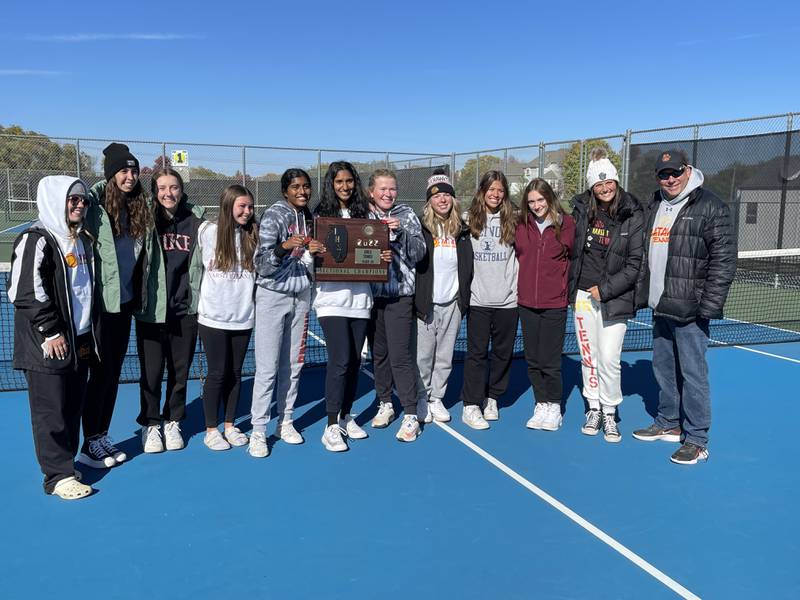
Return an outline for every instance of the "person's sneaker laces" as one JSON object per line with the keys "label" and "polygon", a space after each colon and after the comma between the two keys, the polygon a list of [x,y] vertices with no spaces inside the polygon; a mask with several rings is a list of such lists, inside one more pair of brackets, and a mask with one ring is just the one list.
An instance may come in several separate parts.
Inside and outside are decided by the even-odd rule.
{"label": "person's sneaker laces", "polygon": [[391,423],[395,415],[392,403],[390,402],[382,402],[379,406],[378,411],[371,423],[372,428],[385,428]]}
{"label": "person's sneaker laces", "polygon": [[127,455],[114,445],[112,438],[106,433],[100,437],[100,442],[108,454],[119,464],[127,460]]}
{"label": "person's sneaker laces", "polygon": [[91,467],[100,469],[109,468],[114,466],[118,463],[114,458],[107,453],[100,440],[100,436],[96,436],[84,441],[78,461]]}
{"label": "person's sneaker laces", "polygon": [[348,447],[342,436],[342,432],[338,424],[334,424],[332,425],[328,425],[325,430],[322,437],[322,443],[326,449],[332,452],[340,452],[348,450]]}
{"label": "person's sneaker laces", "polygon": [[184,448],[184,442],[179,424],[177,421],[168,421],[165,425],[164,436],[165,434],[165,445],[167,450],[179,450]]}
{"label": "person's sneaker laces", "polygon": [[399,441],[408,442],[412,442],[416,440],[420,433],[420,428],[417,415],[412,415],[406,414],[403,418],[400,427],[397,432],[396,437]]}
{"label": "person's sneaker laces", "polygon": [[255,431],[251,433],[248,448],[248,454],[253,457],[258,458],[263,458],[269,456],[269,446],[268,448],[266,433],[259,431]]}
{"label": "person's sneaker laces", "polygon": [[287,443],[293,445],[302,444],[304,440],[301,434],[297,431],[292,422],[287,422],[282,424],[279,423],[276,428],[276,436]]}
{"label": "person's sneaker laces", "polygon": [[707,461],[709,454],[707,449],[690,442],[684,442],[675,453],[673,453],[670,459],[674,463],[686,465],[693,465],[700,461]]}
{"label": "person's sneaker laces", "polygon": [[146,453],[157,453],[165,451],[159,425],[143,426],[142,429],[142,439],[143,451]]}
{"label": "person's sneaker laces", "polygon": [[601,419],[600,410],[596,409],[590,409],[586,414],[586,419],[585,424],[581,427],[581,431],[583,434],[593,436],[598,434],[600,429],[600,423]]}
{"label": "person's sneaker laces", "polygon": [[533,415],[526,423],[526,427],[530,429],[541,429],[547,415],[548,410],[547,408],[548,404],[544,402],[536,402]]}
{"label": "person's sneaker laces", "polygon": [[468,405],[463,407],[462,422],[464,423],[473,429],[480,430],[489,429],[490,426],[483,416],[480,407],[476,405]]}
{"label": "person's sneaker laces", "polygon": [[339,419],[339,426],[347,437],[354,439],[364,439],[368,437],[368,434],[358,425],[350,414],[348,414]]}
{"label": "person's sneaker laces", "polygon": [[681,432],[679,428],[675,428],[668,430],[663,429],[654,423],[644,429],[640,429],[632,432],[633,437],[642,441],[654,441],[658,440],[670,442],[680,442],[680,438]]}
{"label": "person's sneaker laces", "polygon": [[449,422],[451,419],[451,415],[440,399],[436,399],[428,402],[429,413],[436,422]]}
{"label": "person's sneaker laces", "polygon": [[483,416],[486,421],[497,421],[499,418],[498,406],[497,405],[497,400],[492,398],[487,398],[483,412]]}
{"label": "person's sneaker laces", "polygon": [[228,441],[225,440],[220,432],[216,429],[209,431],[207,431],[204,437],[204,444],[210,449],[214,451],[220,451],[229,450],[231,446]]}
{"label": "person's sneaker laces", "polygon": [[553,431],[557,431],[560,427],[562,423],[561,407],[559,403],[547,403],[547,412],[541,426],[541,430]]}
{"label": "person's sneaker laces", "polygon": [[231,446],[235,447],[239,447],[248,444],[248,440],[247,436],[243,433],[236,427],[230,427],[224,429],[224,438]]}
{"label": "person's sneaker laces", "polygon": [[616,413],[603,413],[603,424],[604,440],[611,443],[616,443],[621,441],[621,438],[616,421]]}

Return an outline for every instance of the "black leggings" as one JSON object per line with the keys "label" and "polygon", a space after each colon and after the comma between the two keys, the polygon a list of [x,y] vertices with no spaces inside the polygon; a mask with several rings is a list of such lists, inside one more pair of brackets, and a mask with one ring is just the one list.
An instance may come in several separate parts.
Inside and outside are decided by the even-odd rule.
{"label": "black leggings", "polygon": [[252,329],[238,330],[226,330],[209,327],[201,324],[197,327],[206,354],[207,366],[207,373],[203,389],[203,405],[206,428],[216,428],[219,423],[219,409],[221,403],[224,408],[224,423],[231,423],[235,420],[240,391],[242,367],[249,344]]}
{"label": "black leggings", "polygon": [[361,319],[331,316],[318,318],[324,333],[328,357],[325,386],[326,412],[330,422],[335,416],[349,414],[355,399],[358,381],[362,349],[367,331],[368,319]]}
{"label": "black leggings", "polygon": [[[480,406],[486,398],[499,399],[507,389],[517,328],[517,308],[500,308],[470,307],[467,319],[467,354],[465,362],[461,398],[465,406],[473,405]],[[489,371],[487,384],[487,361]],[[488,350],[491,340],[491,351]]]}
{"label": "black leggings", "polygon": [[108,433],[117,397],[121,371],[128,348],[130,336],[133,301],[121,306],[120,313],[101,313],[98,334],[99,338],[100,360],[95,357],[91,360],[84,409],[82,417],[84,438],[90,438],[96,435]]}
{"label": "black leggings", "polygon": [[[142,426],[157,425],[162,421],[179,421],[184,418],[186,402],[186,385],[189,371],[194,357],[197,335],[197,315],[185,315],[178,317],[168,317],[166,323],[150,323],[136,320],[137,345],[141,369],[140,388],[141,411],[136,421]],[[166,401],[162,415],[160,410],[161,400],[161,389],[165,362],[167,369]]]}

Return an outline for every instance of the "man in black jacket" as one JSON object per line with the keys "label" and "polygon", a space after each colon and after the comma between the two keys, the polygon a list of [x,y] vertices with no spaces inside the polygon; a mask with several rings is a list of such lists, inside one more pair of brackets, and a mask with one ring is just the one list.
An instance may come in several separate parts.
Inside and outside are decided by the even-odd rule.
{"label": "man in black jacket", "polygon": [[637,303],[641,306],[649,305],[653,311],[653,370],[660,389],[658,414],[653,425],[633,432],[635,438],[645,441],[662,440],[683,443],[671,457],[673,463],[693,464],[708,458],[707,443],[711,417],[711,408],[707,366],[705,355],[709,338],[709,319],[722,318],[722,310],[736,270],[736,252],[729,207],[703,187],[703,173],[689,165],[685,154],[678,150],[669,150],[658,154],[655,169],[660,189],[656,192],[647,210],[644,277],[637,288]]}

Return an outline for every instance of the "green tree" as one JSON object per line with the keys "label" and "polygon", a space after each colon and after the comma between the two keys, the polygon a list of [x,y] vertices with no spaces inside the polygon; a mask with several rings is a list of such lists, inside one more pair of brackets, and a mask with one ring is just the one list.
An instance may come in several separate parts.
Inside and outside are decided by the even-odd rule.
{"label": "green tree", "polygon": [[461,169],[456,171],[456,177],[455,188],[456,194],[460,201],[462,208],[466,208],[474,195],[476,190],[476,168],[478,178],[487,171],[495,169],[502,169],[503,159],[493,155],[482,155],[478,158],[472,158],[466,161]]}
{"label": "green tree", "polygon": [[562,204],[567,204],[573,196],[582,192],[586,189],[585,176],[591,150],[595,148],[603,148],[614,165],[621,174],[622,161],[620,155],[611,148],[607,141],[601,139],[585,140],[583,147],[583,169],[581,173],[581,142],[574,143],[567,151],[561,165],[564,182],[564,190],[562,196]]}
{"label": "green tree", "polygon": [[[61,172],[66,173],[76,173],[78,160],[76,145],[58,143],[35,131],[26,131],[18,126],[4,127],[0,124],[0,167],[12,169]],[[82,177],[89,177],[95,174],[95,160],[89,155],[80,151],[80,171]]]}

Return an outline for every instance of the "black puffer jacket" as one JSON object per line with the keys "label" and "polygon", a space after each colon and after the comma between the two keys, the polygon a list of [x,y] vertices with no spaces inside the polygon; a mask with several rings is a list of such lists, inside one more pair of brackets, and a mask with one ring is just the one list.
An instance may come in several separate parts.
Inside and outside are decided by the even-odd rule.
{"label": "black puffer jacket", "polygon": [[[635,295],[634,288],[641,271],[644,241],[643,233],[644,223],[644,213],[639,202],[633,195],[623,191],[615,221],[609,222],[610,242],[606,250],[605,263],[599,287],[601,299],[601,313],[604,321],[629,319],[635,316]],[[571,260],[569,290],[569,303],[575,303],[583,260],[587,233],[589,201],[591,192],[588,191],[572,199],[573,215],[576,221],[576,231]]]}
{"label": "black puffer jacket", "polygon": [[[700,187],[689,194],[687,203],[682,207],[676,218],[670,233],[663,294],[654,310],[654,315],[666,317],[682,322],[690,322],[698,318],[713,319],[723,317],[723,308],[736,271],[737,255],[729,207],[711,192]],[[636,295],[637,307],[646,307],[648,302],[650,272],[648,264],[649,242],[655,220],[662,198],[661,192],[657,190],[646,210],[645,245],[644,262],[645,274],[637,284]]]}
{"label": "black puffer jacket", "polygon": [[[414,306],[415,316],[425,322],[433,312],[432,302],[434,273],[433,264],[433,236],[423,224],[422,231],[427,251],[425,255],[416,265],[416,272]],[[470,296],[470,289],[473,272],[473,251],[468,228],[464,226],[456,239],[457,265],[459,288],[457,300],[461,314],[465,316],[469,308]]]}

